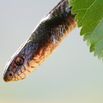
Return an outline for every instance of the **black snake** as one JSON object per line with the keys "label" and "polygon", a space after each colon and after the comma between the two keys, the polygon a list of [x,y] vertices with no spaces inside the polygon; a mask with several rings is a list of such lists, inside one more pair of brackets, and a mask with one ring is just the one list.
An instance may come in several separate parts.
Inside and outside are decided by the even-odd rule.
{"label": "black snake", "polygon": [[36,69],[36,67],[40,65],[55,49],[67,35],[72,30],[77,26],[75,19],[74,21],[75,14],[74,16],[71,12],[71,7],[69,7],[69,3],[68,0],[61,0],[54,9],[49,12],[40,22],[37,26],[34,31],[30,37],[26,42],[16,53],[11,59],[6,66],[6,71],[4,74],[4,79],[6,82],[13,81],[21,80],[27,77],[32,71]]}

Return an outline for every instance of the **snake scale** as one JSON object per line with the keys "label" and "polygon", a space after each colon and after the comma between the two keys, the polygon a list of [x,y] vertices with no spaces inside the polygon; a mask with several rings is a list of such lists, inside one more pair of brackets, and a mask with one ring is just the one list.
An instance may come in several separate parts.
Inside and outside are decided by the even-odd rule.
{"label": "snake scale", "polygon": [[55,49],[68,34],[75,28],[77,24],[75,20],[74,21],[75,14],[74,16],[71,12],[71,8],[69,5],[69,4],[68,0],[62,0],[43,18],[37,26],[34,31],[30,36],[29,38],[25,43],[15,54],[7,64],[6,66],[6,70],[3,77],[4,81],[8,82],[12,81],[16,81],[21,80],[25,78],[34,70],[43,62],[45,61],[48,56],[52,54],[52,53]]}

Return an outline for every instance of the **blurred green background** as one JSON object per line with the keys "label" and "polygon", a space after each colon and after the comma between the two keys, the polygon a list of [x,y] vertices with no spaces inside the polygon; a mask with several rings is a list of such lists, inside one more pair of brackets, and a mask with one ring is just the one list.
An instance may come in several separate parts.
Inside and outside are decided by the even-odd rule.
{"label": "blurred green background", "polygon": [[28,37],[34,29],[43,16],[49,12],[60,0],[7,0],[0,0],[0,103],[103,103],[103,62],[95,57],[94,57],[92,53],[90,53],[88,48],[86,44],[80,36],[79,33],[79,29],[77,29],[70,34],[65,40],[62,44],[50,58],[44,63],[40,66],[38,70],[34,72],[27,78],[25,80],[12,83],[6,83],[2,80],[4,69],[4,67],[7,62],[17,49]]}

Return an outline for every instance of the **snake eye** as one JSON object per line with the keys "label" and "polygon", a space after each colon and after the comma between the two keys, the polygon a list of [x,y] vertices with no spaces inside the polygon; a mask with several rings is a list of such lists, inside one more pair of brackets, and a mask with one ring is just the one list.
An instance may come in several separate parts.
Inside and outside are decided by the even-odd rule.
{"label": "snake eye", "polygon": [[17,56],[15,60],[15,63],[19,66],[23,65],[24,61],[24,58],[20,56]]}

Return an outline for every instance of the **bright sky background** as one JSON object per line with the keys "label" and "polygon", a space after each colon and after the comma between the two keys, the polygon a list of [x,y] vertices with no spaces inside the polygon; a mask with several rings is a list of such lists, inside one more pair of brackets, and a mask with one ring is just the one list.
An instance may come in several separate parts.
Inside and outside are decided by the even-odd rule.
{"label": "bright sky background", "polygon": [[103,64],[100,60],[93,56],[93,54],[89,52],[89,50],[86,44],[80,36],[79,33],[79,29],[77,29],[70,34],[65,40],[62,44],[56,51],[45,63],[40,66],[38,70],[34,72],[26,79],[22,81],[11,83],[5,83],[2,79],[2,74],[4,70],[5,65],[12,55],[17,49],[28,37],[34,29],[35,27],[44,15],[48,13],[59,1],[60,0],[0,0],[0,69],[1,73],[0,78],[0,103],[103,103]]}

